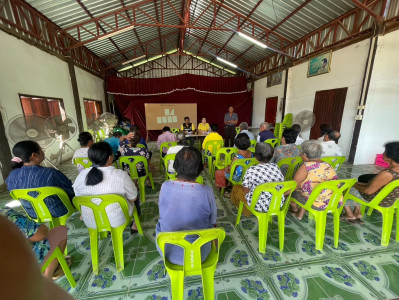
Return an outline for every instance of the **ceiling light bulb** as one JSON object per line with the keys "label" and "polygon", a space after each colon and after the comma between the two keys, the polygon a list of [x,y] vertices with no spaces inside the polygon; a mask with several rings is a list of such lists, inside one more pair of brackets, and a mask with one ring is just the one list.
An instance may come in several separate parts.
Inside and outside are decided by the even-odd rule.
{"label": "ceiling light bulb", "polygon": [[216,59],[222,62],[235,68],[237,68],[237,65],[234,64],[230,62],[219,57],[215,57],[218,58]]}
{"label": "ceiling light bulb", "polygon": [[268,46],[253,38],[241,32],[238,32],[238,35],[242,37],[255,44],[264,49],[268,48]]}

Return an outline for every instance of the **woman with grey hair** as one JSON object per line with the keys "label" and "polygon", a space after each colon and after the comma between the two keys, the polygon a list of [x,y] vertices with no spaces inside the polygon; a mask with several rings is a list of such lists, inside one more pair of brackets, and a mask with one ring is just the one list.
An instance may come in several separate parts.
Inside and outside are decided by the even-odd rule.
{"label": "woman with grey hair", "polygon": [[[306,203],[316,185],[322,182],[332,180],[338,179],[335,169],[325,162],[321,161],[322,145],[317,140],[310,140],[302,143],[301,146],[300,153],[303,163],[296,172],[293,180],[297,181],[297,190],[292,193],[292,197],[304,204]],[[316,210],[324,210],[327,205],[328,205],[332,192],[331,190],[323,190],[313,204],[312,208]],[[306,209],[301,208],[299,209],[297,204],[291,202],[292,215],[297,217],[298,221],[302,219]]]}
{"label": "woman with grey hair", "polygon": [[[181,131],[176,134],[176,138],[177,146],[173,146],[169,148],[166,154],[166,155],[171,154],[175,154],[179,152],[183,147],[187,147],[189,146],[187,142],[185,132],[183,131]],[[170,160],[168,166],[168,173],[172,174],[176,172],[173,167],[174,160]]]}
{"label": "woman with grey hair", "polygon": [[[247,172],[245,173],[242,185],[237,185],[232,188],[231,201],[238,207],[240,200],[251,206],[252,196],[255,189],[258,185],[269,182],[280,182],[284,181],[284,177],[279,168],[276,164],[269,162],[273,156],[274,150],[269,144],[263,143],[258,143],[255,148],[255,152],[254,157],[258,160],[259,164],[248,168]],[[255,210],[261,212],[267,212],[269,208],[272,196],[269,192],[262,192],[255,206]],[[250,214],[245,208],[242,213],[247,216]],[[282,204],[284,203],[284,198]]]}

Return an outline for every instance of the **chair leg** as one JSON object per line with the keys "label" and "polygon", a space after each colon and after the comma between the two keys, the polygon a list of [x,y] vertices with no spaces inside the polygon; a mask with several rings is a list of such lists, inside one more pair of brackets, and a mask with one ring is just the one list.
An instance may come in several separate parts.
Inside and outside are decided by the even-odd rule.
{"label": "chair leg", "polygon": [[268,219],[268,215],[264,214],[265,215],[262,214],[261,216],[257,216],[258,220],[258,224],[259,240],[259,252],[261,253],[265,253],[265,251],[267,242],[268,224],[269,226]]}
{"label": "chair leg", "polygon": [[145,177],[140,177],[138,181],[139,186],[140,196],[141,203],[144,203],[145,201]]}
{"label": "chair leg", "polygon": [[326,217],[327,217],[326,213],[316,213],[315,217],[316,235],[316,247],[315,245],[316,250],[322,251],[323,249],[324,239],[325,235],[326,221]]}
{"label": "chair leg", "polygon": [[203,290],[204,300],[213,300],[214,298],[214,275],[216,268],[216,263],[215,265],[207,268],[202,269],[202,276]]}
{"label": "chair leg", "polygon": [[121,230],[112,230],[111,232],[111,236],[114,254],[116,267],[118,272],[122,271],[124,269],[124,265],[123,244],[123,231]]}
{"label": "chair leg", "polygon": [[237,215],[235,227],[236,226],[239,224],[243,208],[244,204],[245,203],[241,202],[240,201],[238,210]]}
{"label": "chair leg", "polygon": [[396,210],[396,242],[399,242],[399,206]]}
{"label": "chair leg", "polygon": [[339,235],[340,219],[341,209],[333,214],[334,220],[334,248],[338,248],[339,239]]}
{"label": "chair leg", "polygon": [[108,232],[107,231],[103,231],[99,233],[100,240],[101,239],[106,239],[108,236]]}
{"label": "chair leg", "polygon": [[277,217],[278,217],[279,238],[279,248],[281,252],[283,252],[284,246],[285,225],[285,214],[283,211],[279,213]]}
{"label": "chair leg", "polygon": [[175,300],[183,300],[184,298],[184,273],[181,271],[171,271],[173,272],[168,272],[170,277],[172,292],[172,299]]}
{"label": "chair leg", "polygon": [[74,288],[76,287],[76,283],[70,270],[65,259],[62,254],[60,249],[58,248],[57,254],[56,255],[60,265],[61,265],[62,268],[66,277],[70,284],[72,288]]}
{"label": "chair leg", "polygon": [[98,234],[97,230],[91,229],[89,229],[90,241],[91,253],[92,259],[93,273],[97,275],[98,275]]}
{"label": "chair leg", "polygon": [[370,207],[369,206],[367,213],[368,216],[371,216],[371,212],[372,213],[374,209]]}
{"label": "chair leg", "polygon": [[221,188],[221,196],[223,196],[225,191],[225,188]]}
{"label": "chair leg", "polygon": [[152,189],[155,190],[155,188],[152,174],[153,173],[149,172],[149,176]]}
{"label": "chair leg", "polygon": [[382,212],[383,220],[382,232],[381,241],[381,245],[384,246],[388,246],[392,229],[394,213],[394,209],[388,209],[390,210],[385,210]]}
{"label": "chair leg", "polygon": [[361,205],[361,215],[364,216],[365,216],[366,206],[365,205]]}
{"label": "chair leg", "polygon": [[139,234],[143,235],[143,233],[141,225],[137,211],[137,209],[134,209],[133,215],[137,229],[139,233]]}

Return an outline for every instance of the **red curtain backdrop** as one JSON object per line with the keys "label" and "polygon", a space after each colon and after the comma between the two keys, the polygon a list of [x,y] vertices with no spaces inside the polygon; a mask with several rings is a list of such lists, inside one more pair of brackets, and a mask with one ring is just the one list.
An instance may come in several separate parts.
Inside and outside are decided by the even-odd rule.
{"label": "red curtain backdrop", "polygon": [[[224,135],[224,114],[227,113],[229,106],[233,106],[238,116],[238,122],[246,122],[251,125],[252,111],[252,93],[247,91],[246,79],[243,77],[233,77],[229,78],[217,77],[211,77],[188,74],[165,78],[147,79],[137,79],[112,77],[107,79],[107,89],[108,93],[113,94],[119,110],[124,117],[130,120],[132,124],[140,126],[141,135],[146,136],[145,103],[197,103],[197,120],[201,120],[202,117],[206,117],[208,123],[215,123],[219,125],[219,133]],[[159,131],[149,131],[149,136],[150,140],[155,140],[160,133]]]}

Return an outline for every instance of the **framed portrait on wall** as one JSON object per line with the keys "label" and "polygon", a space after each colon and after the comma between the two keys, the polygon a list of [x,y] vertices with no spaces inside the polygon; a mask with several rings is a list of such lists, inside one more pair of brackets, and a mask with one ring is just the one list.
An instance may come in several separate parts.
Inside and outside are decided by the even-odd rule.
{"label": "framed portrait on wall", "polygon": [[328,73],[330,72],[331,63],[332,51],[330,51],[319,55],[315,57],[310,58],[308,64],[308,72],[307,76],[310,77]]}
{"label": "framed portrait on wall", "polygon": [[267,77],[267,84],[266,86],[267,88],[275,85],[278,85],[282,83],[282,71],[275,73]]}

